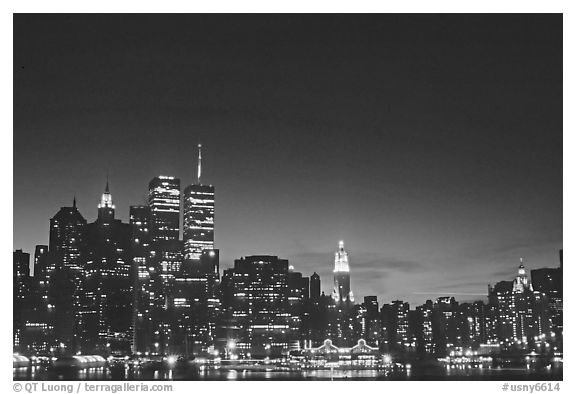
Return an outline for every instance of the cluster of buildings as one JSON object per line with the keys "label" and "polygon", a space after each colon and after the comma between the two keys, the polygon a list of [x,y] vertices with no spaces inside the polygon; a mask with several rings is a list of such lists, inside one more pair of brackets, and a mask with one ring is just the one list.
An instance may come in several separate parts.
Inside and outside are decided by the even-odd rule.
{"label": "cluster of buildings", "polygon": [[439,357],[466,351],[490,353],[517,349],[547,352],[562,351],[562,267],[531,270],[531,279],[521,263],[515,281],[504,281],[489,287],[488,302],[458,303],[454,298],[442,297],[411,309],[409,303],[397,301],[379,306],[377,296],[368,296],[358,303],[351,289],[348,255],[341,240],[334,256],[333,292],[327,296],[321,292],[320,276],[315,273],[308,277],[294,270],[287,260],[267,255],[248,256],[235,260],[233,267],[220,272],[219,252],[214,243],[214,186],[201,183],[200,145],[197,182],[181,190],[180,179],[167,176],[154,177],[149,184],[148,204],[131,206],[129,224],[115,218],[115,206],[107,183],[99,204],[97,220],[89,224],[79,211],[74,200],[72,206],[61,208],[50,221],[49,245],[37,245],[33,257],[19,249],[14,252],[14,349],[25,355],[59,354],[217,356],[231,359],[284,357],[288,355],[331,354],[333,349],[349,349],[349,353],[382,353],[403,357]]}

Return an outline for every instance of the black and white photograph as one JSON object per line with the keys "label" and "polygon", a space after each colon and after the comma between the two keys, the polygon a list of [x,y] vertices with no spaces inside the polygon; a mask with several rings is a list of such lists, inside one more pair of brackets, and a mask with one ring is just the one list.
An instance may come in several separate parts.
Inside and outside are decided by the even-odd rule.
{"label": "black and white photograph", "polygon": [[313,14],[105,13],[13,13],[13,84],[12,179],[12,311],[13,391],[35,392],[64,391],[69,381],[75,393],[90,392],[85,382],[128,384],[123,390],[151,381],[161,392],[172,381],[445,381],[499,381],[494,392],[518,391],[537,383],[537,391],[562,391],[564,354],[563,273],[563,13],[317,13]]}

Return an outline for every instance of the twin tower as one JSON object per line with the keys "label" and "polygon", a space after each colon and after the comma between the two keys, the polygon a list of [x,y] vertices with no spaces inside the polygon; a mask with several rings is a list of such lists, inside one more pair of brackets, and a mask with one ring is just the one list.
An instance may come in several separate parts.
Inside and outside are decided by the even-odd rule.
{"label": "twin tower", "polygon": [[[213,185],[202,184],[201,179],[201,151],[202,145],[198,144],[198,153],[197,182],[188,186],[184,189],[183,204],[183,229],[184,257],[185,261],[199,261],[203,251],[214,249],[214,217],[215,205],[214,201],[215,189]],[[149,185],[149,204],[151,212],[151,233],[153,242],[171,241],[179,239],[180,223],[180,179],[169,176],[160,176],[153,179]]]}

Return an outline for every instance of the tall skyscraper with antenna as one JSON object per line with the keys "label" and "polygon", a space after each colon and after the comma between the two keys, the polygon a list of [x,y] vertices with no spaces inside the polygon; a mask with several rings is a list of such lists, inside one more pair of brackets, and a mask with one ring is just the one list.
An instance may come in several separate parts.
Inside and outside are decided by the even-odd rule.
{"label": "tall skyscraper with antenna", "polygon": [[334,288],[332,298],[337,302],[344,302],[348,301],[353,302],[354,300],[353,294],[350,288],[350,272],[347,252],[344,249],[344,241],[339,241],[339,249],[335,253],[334,280]]}
{"label": "tall skyscraper with antenna", "polygon": [[149,189],[148,204],[150,207],[151,213],[150,232],[151,230],[152,241],[156,242],[161,241],[173,241],[179,239],[180,211],[180,179],[169,176],[157,176],[152,179],[149,184]]}
{"label": "tall skyscraper with antenna", "polygon": [[184,193],[184,216],[183,233],[185,260],[188,262],[199,263],[203,250],[214,250],[214,212],[215,208],[214,197],[215,191],[214,186],[207,184],[203,184],[201,180],[202,170],[201,162],[202,158],[201,153],[202,145],[198,144],[197,182],[185,188]]}

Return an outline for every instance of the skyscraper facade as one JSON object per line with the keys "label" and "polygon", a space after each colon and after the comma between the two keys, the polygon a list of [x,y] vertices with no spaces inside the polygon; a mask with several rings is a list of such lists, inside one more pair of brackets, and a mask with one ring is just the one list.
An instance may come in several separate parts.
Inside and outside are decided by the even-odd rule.
{"label": "skyscraper facade", "polygon": [[50,225],[49,248],[51,255],[51,263],[46,273],[50,275],[56,266],[60,266],[69,268],[75,271],[79,271],[82,267],[82,255],[85,245],[85,230],[87,222],[76,207],[76,200],[74,199],[72,207],[62,207],[54,217],[50,219]]}
{"label": "skyscraper facade", "polygon": [[131,250],[133,283],[134,289],[133,324],[134,328],[133,335],[133,353],[153,352],[155,312],[159,305],[157,304],[159,280],[159,272],[151,263],[151,239],[150,228],[151,216],[150,207],[146,205],[130,206]]}
{"label": "skyscraper facade", "polygon": [[133,339],[132,322],[133,288],[130,253],[130,225],[115,218],[115,208],[112,202],[112,197],[107,184],[98,207],[98,216],[95,222],[88,225],[86,234],[87,244],[85,273],[86,277],[86,295],[83,309],[81,337],[85,352],[90,351],[111,354],[125,354],[130,353]]}
{"label": "skyscraper facade", "polygon": [[531,278],[534,291],[540,292],[546,296],[548,303],[547,307],[552,331],[559,336],[563,331],[563,287],[562,268],[540,268],[542,269],[531,270]]}
{"label": "skyscraper facade", "polygon": [[20,249],[13,252],[13,329],[13,342],[15,347],[19,347],[22,334],[25,324],[25,320],[23,314],[30,291],[31,284],[30,271],[30,254],[24,252]]}
{"label": "skyscraper facade", "polygon": [[174,346],[175,339],[172,321],[174,317],[175,279],[181,274],[183,261],[183,246],[180,237],[180,199],[181,195],[179,179],[171,176],[158,176],[149,181],[149,197],[148,204],[150,211],[150,226],[151,248],[149,265],[154,269],[158,284],[154,283],[157,287],[154,293],[155,314],[154,323],[154,353],[168,353]]}
{"label": "skyscraper facade", "polygon": [[306,309],[306,304],[309,298],[309,278],[302,276],[302,273],[294,271],[293,267],[289,265],[288,282],[288,296],[289,320],[289,350],[300,350],[307,336],[307,329],[309,325],[308,316]]}
{"label": "skyscraper facade", "polygon": [[46,271],[48,286],[48,303],[51,307],[54,326],[54,343],[66,351],[74,351],[77,346],[76,339],[83,323],[82,315],[83,303],[85,296],[85,278],[83,270],[85,266],[86,240],[86,232],[87,222],[77,208],[75,197],[71,207],[62,207],[55,216],[50,219],[49,254],[48,266]]}
{"label": "skyscraper facade", "polygon": [[48,303],[48,285],[46,272],[49,262],[48,246],[44,245],[35,246],[34,263],[31,267],[30,272],[31,276],[30,281],[30,287],[22,313],[23,321],[22,342],[21,351],[28,353],[40,353],[47,354],[51,346],[53,346],[53,338],[54,320],[52,314],[53,307]]}
{"label": "skyscraper facade", "polygon": [[48,245],[36,245],[35,250],[34,259],[34,263],[31,270],[31,276],[32,276],[41,280],[45,280],[47,275],[48,263],[49,265],[48,256],[49,258],[48,249]]}
{"label": "skyscraper facade", "polygon": [[232,294],[230,301],[232,305],[224,305],[230,316],[231,330],[226,333],[224,352],[242,356],[260,357],[260,358],[276,356],[287,353],[289,349],[290,313],[288,298],[289,293],[288,284],[288,261],[274,256],[248,256],[235,261],[231,281],[228,285]]}
{"label": "skyscraper facade", "polygon": [[149,198],[148,202],[151,212],[151,218],[150,229],[152,240],[155,242],[169,240],[179,240],[180,218],[180,179],[169,176],[159,176],[152,179],[149,184]]}
{"label": "skyscraper facade", "polygon": [[383,304],[380,311],[382,326],[382,341],[386,350],[395,352],[402,353],[409,342],[409,318],[408,316],[410,308],[408,303],[400,300],[396,300],[389,304]]}

